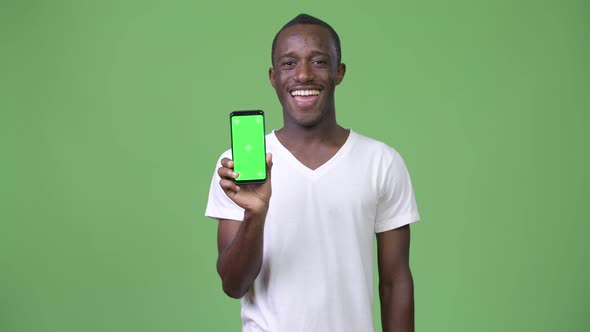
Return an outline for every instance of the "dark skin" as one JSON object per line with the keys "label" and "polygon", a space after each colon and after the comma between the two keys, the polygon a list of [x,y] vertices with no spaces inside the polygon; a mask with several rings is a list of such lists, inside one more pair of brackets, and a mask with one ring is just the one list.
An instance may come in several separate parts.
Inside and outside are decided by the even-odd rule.
{"label": "dark skin", "polygon": [[[284,126],[276,132],[277,138],[302,164],[313,170],[324,164],[340,149],[350,133],[336,122],[334,94],[335,88],[343,79],[346,69],[345,65],[337,62],[336,48],[328,30],[319,25],[293,25],[280,33],[273,58],[273,68],[269,68],[269,79],[283,107]],[[217,269],[222,281],[224,291],[231,297],[240,298],[249,290],[261,268],[264,236],[264,224],[271,197],[271,184],[272,156],[267,154],[268,171],[266,184],[239,186],[232,180],[238,176],[233,170],[233,162],[226,158],[222,160],[218,173],[221,178],[220,185],[226,194],[238,205],[245,209],[244,221],[221,219],[218,226],[218,254]],[[379,285],[383,331],[414,331],[413,281],[409,265],[409,252],[410,236],[409,225],[377,234]],[[296,91],[306,91],[304,96]]]}
{"label": "dark skin", "polygon": [[[284,127],[276,132],[277,138],[300,162],[311,169],[315,169],[325,163],[337,152],[347,139],[349,132],[336,123],[334,94],[335,88],[343,79],[346,68],[344,64],[336,62],[336,49],[333,41],[326,29],[316,25],[297,25],[284,30],[279,36],[273,58],[273,68],[269,68],[269,78],[283,107]],[[298,102],[292,95],[293,90],[318,90],[320,94],[309,101]]]}

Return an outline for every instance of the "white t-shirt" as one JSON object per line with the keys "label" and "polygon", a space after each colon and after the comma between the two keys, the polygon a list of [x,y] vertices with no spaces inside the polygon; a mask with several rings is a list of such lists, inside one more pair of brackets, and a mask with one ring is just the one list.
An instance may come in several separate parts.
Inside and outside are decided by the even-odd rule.
{"label": "white t-shirt", "polygon": [[[420,220],[409,175],[401,157],[396,151],[385,144],[355,133],[351,130],[347,141],[331,159],[315,170],[311,170],[298,161],[278,140],[273,132],[266,136],[267,151],[273,153],[272,194],[265,224],[263,258],[261,270],[252,287],[241,300],[243,332],[278,331],[282,332],[297,331],[373,331],[373,249],[375,234],[389,230]],[[219,175],[214,171],[205,215],[212,218],[243,220],[243,210],[230,200],[219,186]],[[221,157],[231,158],[231,151],[226,151]]]}

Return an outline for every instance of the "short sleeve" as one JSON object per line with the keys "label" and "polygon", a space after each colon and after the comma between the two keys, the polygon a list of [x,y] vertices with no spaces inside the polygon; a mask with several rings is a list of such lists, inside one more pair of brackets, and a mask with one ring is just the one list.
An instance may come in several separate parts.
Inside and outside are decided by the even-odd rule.
{"label": "short sleeve", "polygon": [[229,151],[227,151],[219,158],[214,170],[211,182],[205,214],[205,216],[216,219],[227,219],[241,221],[243,220],[244,209],[235,204],[225,193],[219,184],[220,178],[217,171],[221,164],[221,159],[225,157],[229,157]]}
{"label": "short sleeve", "polygon": [[390,163],[383,175],[380,188],[380,197],[377,208],[375,227],[375,233],[383,232],[403,226],[419,220],[420,218],[417,208],[413,189],[408,171],[402,158],[396,151]]}

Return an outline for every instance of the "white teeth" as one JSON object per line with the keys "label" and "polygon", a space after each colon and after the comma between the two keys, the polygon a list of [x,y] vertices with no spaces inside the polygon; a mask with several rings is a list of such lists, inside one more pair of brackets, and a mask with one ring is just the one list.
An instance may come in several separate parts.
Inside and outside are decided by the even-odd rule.
{"label": "white teeth", "polygon": [[295,90],[291,91],[291,93],[292,96],[312,96],[319,95],[320,91],[318,90]]}

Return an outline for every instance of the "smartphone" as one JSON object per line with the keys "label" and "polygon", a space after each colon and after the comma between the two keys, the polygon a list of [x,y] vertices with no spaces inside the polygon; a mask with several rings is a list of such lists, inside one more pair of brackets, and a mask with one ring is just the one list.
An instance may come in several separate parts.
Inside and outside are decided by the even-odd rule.
{"label": "smartphone", "polygon": [[248,110],[244,111],[235,111],[230,113],[231,148],[234,170],[239,176],[233,180],[238,184],[263,183],[266,181],[266,160],[265,129],[264,112],[261,110]]}

